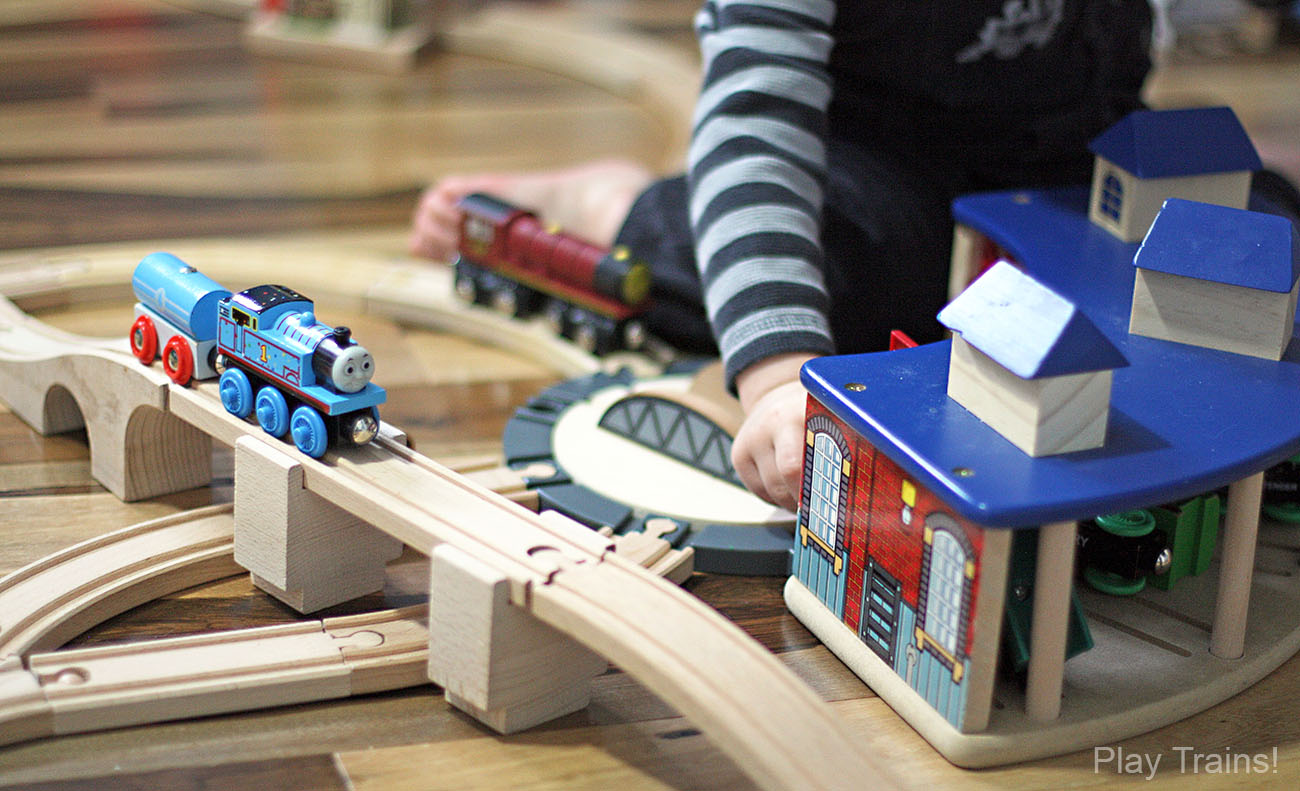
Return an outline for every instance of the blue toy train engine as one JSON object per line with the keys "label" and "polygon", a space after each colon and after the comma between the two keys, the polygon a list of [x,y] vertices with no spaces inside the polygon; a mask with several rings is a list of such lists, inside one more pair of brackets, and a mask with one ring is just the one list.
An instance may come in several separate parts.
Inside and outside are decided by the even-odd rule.
{"label": "blue toy train engine", "polygon": [[353,340],[347,327],[334,327],[317,321],[312,300],[281,285],[262,285],[233,294],[172,255],[160,253],[146,257],[137,267],[133,283],[138,298],[137,317],[130,334],[132,352],[146,364],[153,363],[160,335],[169,337],[162,354],[164,369],[175,382],[186,384],[193,378],[219,377],[219,396],[227,411],[242,418],[254,413],[264,431],[278,437],[289,434],[299,450],[318,458],[330,446],[358,446],[370,442],[379,430],[377,406],[387,399],[384,389],[371,383],[374,372],[373,355]]}

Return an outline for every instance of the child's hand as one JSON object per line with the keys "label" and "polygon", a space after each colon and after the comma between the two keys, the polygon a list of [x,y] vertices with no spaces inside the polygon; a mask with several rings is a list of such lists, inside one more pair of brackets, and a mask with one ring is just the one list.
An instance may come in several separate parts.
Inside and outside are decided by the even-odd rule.
{"label": "child's hand", "polygon": [[461,216],[457,204],[464,196],[476,192],[487,193],[527,210],[536,212],[549,223],[554,223],[579,236],[601,245],[611,245],[636,197],[651,183],[651,173],[636,162],[608,158],[561,169],[529,172],[453,175],[443,178],[423,193],[414,212],[408,248],[412,254],[450,262],[456,254]]}
{"label": "child's hand", "polygon": [[803,363],[816,355],[800,353],[775,356],[750,366],[737,377],[737,390],[746,415],[732,445],[732,462],[743,483],[757,496],[776,505],[793,511],[797,506],[801,485],[805,441],[804,420],[807,395],[797,376]]}
{"label": "child's hand", "polygon": [[477,191],[490,191],[492,187],[498,186],[499,178],[490,176],[478,177],[464,177],[452,176],[443,179],[423,192],[414,211],[408,245],[411,254],[449,262],[456,254],[462,213],[457,204],[464,196]]}

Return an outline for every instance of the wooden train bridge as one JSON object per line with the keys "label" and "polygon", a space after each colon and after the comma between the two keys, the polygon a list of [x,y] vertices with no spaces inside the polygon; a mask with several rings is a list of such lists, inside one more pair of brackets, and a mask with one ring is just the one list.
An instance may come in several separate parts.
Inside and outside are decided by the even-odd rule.
{"label": "wooden train bridge", "polygon": [[[206,513],[196,522],[207,522],[206,551],[188,554],[186,539],[162,555],[172,584],[229,570],[220,524],[229,519],[234,559],[260,587],[306,613],[382,588],[385,564],[408,546],[432,558],[427,625],[422,612],[393,612],[341,623],[319,621],[241,636],[206,640],[223,646],[214,667],[194,669],[192,658],[207,636],[161,641],[152,649],[176,664],[146,696],[131,658],[97,649],[32,655],[31,648],[50,647],[93,621],[97,593],[78,606],[37,606],[40,593],[0,590],[22,609],[44,612],[26,621],[31,636],[0,644],[0,717],[9,740],[185,715],[200,698],[215,712],[385,688],[426,677],[443,687],[449,701],[502,733],[523,729],[587,705],[587,683],[612,660],[689,718],[764,788],[890,787],[893,781],[855,746],[828,708],[780,662],[714,611],[621,553],[615,540],[553,513],[537,514],[409,449],[391,426],[371,445],[312,459],[223,410],[212,382],[182,388],[131,358],[125,344],[61,334],[0,302],[0,390],[17,414],[44,434],[86,426],[95,477],[122,499],[137,499],[204,484],[209,479],[212,440],[236,448],[234,513]],[[275,694],[253,691],[272,669],[284,674]],[[81,592],[113,588],[115,572],[109,567]],[[82,547],[62,559],[89,568],[94,547]],[[137,552],[152,553],[158,542],[136,538]],[[146,563],[127,560],[119,571],[126,575]],[[135,591],[116,601],[120,607],[146,595]],[[0,622],[0,638],[24,624]]]}

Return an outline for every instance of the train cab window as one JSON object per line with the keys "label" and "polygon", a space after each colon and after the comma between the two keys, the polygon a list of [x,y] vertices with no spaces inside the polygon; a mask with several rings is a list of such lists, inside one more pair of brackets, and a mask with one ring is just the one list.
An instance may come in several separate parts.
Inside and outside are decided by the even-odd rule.
{"label": "train cab window", "polygon": [[231,312],[231,319],[236,325],[245,327],[251,330],[257,330],[257,318],[236,307],[232,307]]}

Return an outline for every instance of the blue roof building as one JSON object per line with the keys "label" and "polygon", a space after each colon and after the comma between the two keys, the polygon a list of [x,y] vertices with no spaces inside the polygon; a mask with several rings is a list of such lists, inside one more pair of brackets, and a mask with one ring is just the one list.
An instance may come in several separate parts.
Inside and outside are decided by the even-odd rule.
{"label": "blue roof building", "polygon": [[955,332],[950,353],[947,393],[954,400],[1030,456],[1043,456],[1097,447],[1104,444],[1113,369],[1128,365],[1120,351],[1078,307],[1007,262],[998,262],[939,313],[939,321]]}
{"label": "blue roof building", "polygon": [[1139,110],[1128,115],[1093,140],[1089,147],[1096,156],[1090,214],[1092,221],[1130,243],[1142,239],[1165,199],[1175,197],[1245,209],[1252,172],[1261,168],[1260,158],[1235,113],[1228,106],[1174,110]]}
{"label": "blue roof building", "polygon": [[1172,198],[1166,202],[1134,258],[1136,273],[1130,324],[1130,333],[1278,360],[1293,337],[1300,262],[1300,237],[1291,221],[1279,216]]}
{"label": "blue roof building", "polygon": [[1024,380],[1124,367],[1128,363],[1115,346],[1076,306],[1007,262],[998,262],[938,314],[938,320],[972,346]]}

